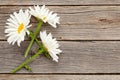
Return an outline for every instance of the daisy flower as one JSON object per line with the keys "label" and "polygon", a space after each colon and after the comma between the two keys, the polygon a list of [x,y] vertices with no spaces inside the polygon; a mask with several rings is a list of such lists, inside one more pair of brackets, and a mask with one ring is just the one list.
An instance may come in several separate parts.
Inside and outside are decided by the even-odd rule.
{"label": "daisy flower", "polygon": [[24,40],[27,32],[29,35],[28,28],[32,25],[29,25],[30,21],[30,19],[31,15],[30,15],[28,10],[23,11],[21,8],[21,11],[20,9],[18,13],[14,12],[15,13],[11,14],[9,19],[7,19],[7,24],[6,22],[7,26],[4,27],[6,27],[5,32],[6,33],[8,34],[6,36],[9,38],[7,40],[9,44],[15,45],[14,44],[16,41],[17,43],[17,45],[20,46],[21,41],[25,41]]}
{"label": "daisy flower", "polygon": [[57,27],[56,24],[59,24],[59,18],[61,18],[57,16],[57,13],[53,13],[53,11],[51,11],[47,8],[46,8],[44,4],[42,7],[41,7],[37,5],[38,6],[34,6],[34,9],[30,7],[29,10],[30,8],[30,14],[37,18],[38,19],[44,20],[43,21],[44,23],[48,22],[49,24],[55,28]]}
{"label": "daisy flower", "polygon": [[58,58],[57,54],[60,54],[62,52],[59,48],[60,45],[58,43],[55,37],[53,40],[52,35],[50,32],[47,36],[47,34],[46,31],[42,31],[44,32],[40,32],[40,36],[42,43],[45,48],[46,51],[47,49],[47,51],[53,59],[53,61],[54,61],[58,62]]}

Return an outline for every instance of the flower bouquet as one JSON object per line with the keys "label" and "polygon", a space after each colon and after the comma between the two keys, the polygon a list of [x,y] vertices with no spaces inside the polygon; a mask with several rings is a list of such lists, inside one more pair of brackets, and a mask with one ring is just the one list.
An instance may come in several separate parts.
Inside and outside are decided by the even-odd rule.
{"label": "flower bouquet", "polygon": [[[5,31],[7,38],[7,42],[10,44],[14,45],[16,42],[19,47],[20,47],[20,43],[25,40],[26,35],[27,36],[31,39],[27,48],[24,54],[24,57],[27,59],[21,64],[17,66],[19,67],[17,67],[11,71],[11,73],[15,73],[21,69],[24,68],[31,71],[32,70],[30,66],[28,66],[28,62],[29,63],[38,57],[39,55],[44,54],[45,54],[47,58],[48,58],[52,57],[54,62],[55,61],[58,62],[58,54],[59,54],[63,51],[59,49],[60,45],[59,45],[57,40],[56,39],[55,37],[54,39],[51,33],[47,34],[46,30],[40,31],[40,30],[42,26],[42,24],[46,23],[50,24],[53,28],[57,28],[57,24],[59,24],[59,21],[60,17],[56,16],[58,15],[44,6],[46,5],[41,6],[41,7],[38,5],[35,6],[33,7],[35,8],[29,7],[29,9],[22,11],[24,10],[20,9],[19,12],[15,12],[12,14],[11,14],[9,19],[7,19],[7,26],[4,27],[6,27]],[[30,23],[31,16],[34,16],[38,22],[37,26],[35,30],[35,31],[30,30],[29,28],[33,26]],[[31,47],[32,47],[34,42],[36,42],[38,46],[38,49],[36,53],[30,57],[28,57],[28,55],[30,51]],[[39,33],[40,39],[40,41],[37,37]]]}

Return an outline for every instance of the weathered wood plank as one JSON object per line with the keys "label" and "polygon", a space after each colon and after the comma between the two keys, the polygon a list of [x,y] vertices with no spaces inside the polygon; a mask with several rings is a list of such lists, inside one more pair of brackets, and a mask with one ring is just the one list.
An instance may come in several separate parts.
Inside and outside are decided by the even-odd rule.
{"label": "weathered wood plank", "polygon": [[120,4],[120,0],[8,0],[10,1],[6,0],[0,0],[0,5],[34,5],[38,4],[41,5],[45,4],[48,5],[97,5],[95,4],[100,5],[102,5],[111,4],[109,5],[114,4],[112,5]]}
{"label": "weathered wood plank", "polygon": [[[45,27],[41,30],[46,29],[47,29],[48,32],[52,32],[55,37],[60,40],[120,40],[120,6],[47,6],[52,10],[53,10],[58,13],[61,18],[61,23],[58,28],[59,29],[54,29],[48,25],[44,25]],[[5,40],[6,40],[4,32],[5,27],[4,29],[5,23],[7,18],[9,18],[9,14],[13,12],[13,11],[17,11],[21,8],[27,9],[26,8],[29,6],[8,6],[10,7],[5,6],[1,6],[0,9],[0,39]],[[32,19],[33,29],[35,28],[35,19]]]}
{"label": "weathered wood plank", "polygon": [[118,75],[9,75],[3,74],[5,75],[0,75],[0,80],[116,80],[120,79],[120,76]]}
{"label": "weathered wood plank", "polygon": [[[120,73],[120,41],[83,41],[79,42],[67,41],[60,41],[61,48],[63,51],[63,52],[60,56],[59,63],[56,63],[51,60],[46,59],[43,55],[40,57],[36,59],[31,63],[29,64],[33,69],[33,73]],[[20,48],[16,47],[16,44],[15,46],[7,45],[9,44],[5,41],[1,41],[0,44],[0,73],[7,73],[24,61],[23,55],[22,55],[25,50],[25,49],[27,45],[27,43],[25,42],[22,43]],[[27,73],[29,72],[24,69],[23,69],[18,72],[19,73]],[[37,49],[34,45],[34,49],[31,50],[33,54],[34,50],[35,49]],[[25,43],[26,45],[24,45]]]}

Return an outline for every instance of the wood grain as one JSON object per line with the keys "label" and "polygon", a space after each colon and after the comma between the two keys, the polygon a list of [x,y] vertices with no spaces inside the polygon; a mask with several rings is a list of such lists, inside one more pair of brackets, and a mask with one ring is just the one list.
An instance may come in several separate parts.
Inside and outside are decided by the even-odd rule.
{"label": "wood grain", "polygon": [[[120,6],[49,6],[47,7],[51,9],[58,13],[61,18],[61,24],[57,26],[59,27],[57,29],[53,29],[50,25],[44,25],[43,29],[41,30],[47,29],[48,32],[52,32],[55,38],[56,36],[58,40],[120,40]],[[5,23],[11,12],[17,11],[22,8],[25,9],[29,6],[12,6],[6,7],[8,6],[3,6],[1,7],[0,8],[0,39],[2,40],[6,40],[4,32],[4,29]],[[34,29],[36,25],[36,20],[32,18],[32,20],[31,21],[33,26],[32,29]]]}
{"label": "wood grain", "polygon": [[102,80],[100,79],[105,80],[116,80],[120,79],[120,76],[118,75],[10,75],[2,74],[4,75],[0,75],[0,80]]}
{"label": "wood grain", "polygon": [[[120,40],[120,0],[0,0],[0,73],[8,73],[14,68],[20,64],[25,60],[23,56],[23,54],[27,46],[29,41],[22,42],[21,47],[17,47],[17,45],[12,46],[7,43],[4,31],[6,25],[6,21],[9,17],[9,15],[15,11],[17,11],[22,8],[23,9],[27,9],[29,6],[34,5],[44,5],[42,4],[48,5],[47,7],[54,11],[58,13],[58,14],[61,18],[60,20],[61,24],[60,25],[59,24],[57,29],[54,29],[47,24],[42,26],[42,30],[46,29],[48,33],[49,32],[52,32],[53,36],[57,38],[57,40],[61,40],[59,42],[61,46],[60,48],[64,51],[63,52],[60,56],[59,63],[56,63],[51,60],[53,59],[46,59],[44,55],[42,55],[29,64],[33,70],[33,72],[29,72],[24,69],[21,70],[17,73],[40,73],[40,75],[14,75],[6,74],[0,75],[0,80],[36,80],[34,79],[39,80],[39,79],[46,80],[101,80],[99,79],[108,80],[115,80],[120,79],[119,75],[69,75],[71,74],[83,74],[87,73],[90,74],[95,73],[93,74],[101,73],[105,74],[114,73],[120,73]],[[35,53],[37,47],[35,43],[31,50],[29,56],[30,56]],[[33,25],[31,29],[35,29],[37,21],[33,18],[31,19],[32,25]],[[47,75],[50,73],[52,75]]]}
{"label": "wood grain", "polygon": [[[33,68],[33,72],[32,73],[120,73],[120,46],[120,42],[118,41],[81,41],[77,42],[71,41],[59,41],[59,42],[61,46],[61,50],[62,48],[63,52],[60,56],[59,63],[56,63],[51,60],[46,59],[43,55],[40,57],[36,59],[32,62],[29,65]],[[9,73],[12,69],[16,67],[21,63],[24,61],[23,54],[28,43],[29,42],[24,42],[22,43],[20,48],[15,45],[14,46],[8,45],[9,44],[5,41],[1,41],[0,44],[0,73]],[[24,69],[23,69],[18,72],[19,73],[31,73]],[[30,54],[34,54],[35,49],[37,49],[36,43]]]}
{"label": "wood grain", "polygon": [[45,4],[48,5],[112,5],[110,4],[115,5],[119,5],[120,4],[120,0],[0,0],[0,5],[37,5],[37,4],[41,5]]}

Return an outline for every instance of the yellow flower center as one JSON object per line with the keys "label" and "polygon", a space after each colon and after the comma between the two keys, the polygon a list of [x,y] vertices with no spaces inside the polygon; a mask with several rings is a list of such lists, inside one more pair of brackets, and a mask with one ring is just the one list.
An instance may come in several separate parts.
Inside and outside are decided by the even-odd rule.
{"label": "yellow flower center", "polygon": [[43,20],[46,20],[48,18],[45,16],[44,15]]}
{"label": "yellow flower center", "polygon": [[44,51],[49,53],[48,49],[43,43],[43,47]]}
{"label": "yellow flower center", "polygon": [[25,24],[21,23],[18,28],[18,32],[20,35],[20,32],[24,29],[24,25]]}

